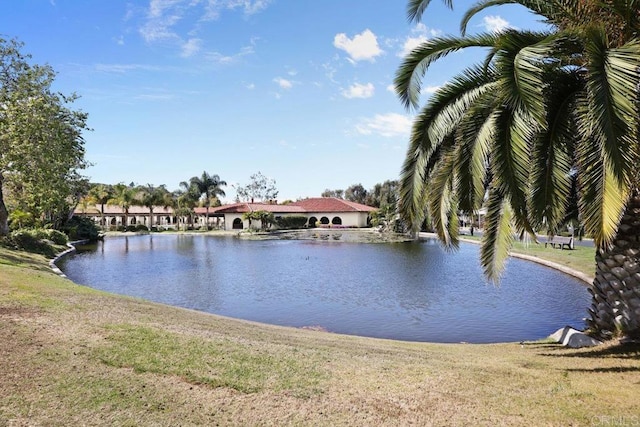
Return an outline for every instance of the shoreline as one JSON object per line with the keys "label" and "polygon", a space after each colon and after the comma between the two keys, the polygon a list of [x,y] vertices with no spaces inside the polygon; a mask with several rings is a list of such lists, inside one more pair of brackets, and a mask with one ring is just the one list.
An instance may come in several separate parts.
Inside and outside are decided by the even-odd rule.
{"label": "shoreline", "polygon": [[636,414],[639,345],[611,342],[597,348],[569,349],[548,341],[490,344],[444,344],[375,339],[250,322],[98,291],[52,274],[43,255],[23,254],[0,248],[0,336],[5,344],[0,351],[0,369],[7,374],[0,376],[0,418],[12,425],[79,425],[91,420],[92,425],[404,425],[586,425]]}

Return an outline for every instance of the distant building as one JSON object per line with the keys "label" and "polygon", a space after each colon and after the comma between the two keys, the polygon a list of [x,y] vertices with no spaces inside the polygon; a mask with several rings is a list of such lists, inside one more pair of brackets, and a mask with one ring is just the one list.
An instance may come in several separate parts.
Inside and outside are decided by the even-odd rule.
{"label": "distant building", "polygon": [[[276,219],[287,216],[306,216],[308,228],[321,227],[367,227],[370,223],[370,214],[378,209],[369,206],[336,198],[321,198],[310,198],[285,205],[258,203],[248,203],[244,202],[225,205],[210,209],[210,214],[220,215],[224,216],[224,226],[225,230],[244,229],[249,228],[249,221],[243,219],[243,214],[254,211],[265,211],[273,213]],[[252,220],[252,227],[261,228],[260,222]],[[198,215],[205,208],[198,208]]]}
{"label": "distant building", "polygon": [[[209,226],[217,226],[226,230],[240,230],[249,228],[249,221],[243,219],[243,214],[254,211],[263,211],[272,212],[276,218],[288,216],[305,216],[307,220],[306,226],[311,228],[318,227],[366,227],[370,225],[371,213],[377,210],[376,208],[336,198],[310,198],[285,205],[262,203],[236,203],[209,208]],[[78,206],[73,214],[91,218],[95,223],[107,228],[114,228],[120,226],[128,226],[141,224],[150,227],[152,223],[150,219],[151,214],[148,207],[140,206],[130,206],[127,216],[121,207],[113,205],[104,205],[104,219],[100,213],[101,205],[92,205],[88,207]],[[176,215],[171,207],[156,206],[153,210],[153,225],[162,228],[176,228],[191,225],[190,218]],[[197,228],[206,224],[206,207],[196,207],[194,211],[193,225]],[[262,228],[260,221],[253,220],[251,226],[255,228]]]}

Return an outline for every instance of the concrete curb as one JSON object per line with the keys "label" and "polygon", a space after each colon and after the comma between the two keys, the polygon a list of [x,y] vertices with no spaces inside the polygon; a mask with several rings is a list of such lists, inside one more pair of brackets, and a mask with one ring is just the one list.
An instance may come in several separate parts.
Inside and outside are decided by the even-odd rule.
{"label": "concrete curb", "polygon": [[77,241],[69,242],[65,245],[70,249],[68,249],[59,254],[53,259],[49,261],[49,265],[53,272],[57,274],[62,277],[67,278],[67,276],[57,267],[56,262],[62,258],[72,253],[76,252],[76,247],[73,245],[80,244],[84,244],[89,242],[89,240],[79,240]]}
{"label": "concrete curb", "polygon": [[[594,277],[588,275],[584,273],[560,264],[529,255],[511,252],[509,256],[522,259],[540,264],[560,271],[576,278],[588,285],[592,284]],[[479,245],[481,243],[475,240],[460,238],[459,240],[463,242]],[[433,236],[429,234],[426,238],[438,238],[435,234]]]}

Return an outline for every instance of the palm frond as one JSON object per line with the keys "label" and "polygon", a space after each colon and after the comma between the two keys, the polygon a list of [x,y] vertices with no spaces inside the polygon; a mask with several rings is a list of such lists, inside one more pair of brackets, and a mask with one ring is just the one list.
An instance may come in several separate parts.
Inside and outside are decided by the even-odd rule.
{"label": "palm frond", "polygon": [[[407,12],[408,20],[411,22],[417,22],[421,20],[423,14],[431,2],[431,0],[409,0],[408,5]],[[452,0],[443,0],[443,2],[449,9],[453,9],[453,4]]]}
{"label": "palm frond", "polygon": [[428,154],[416,143],[410,145],[402,167],[399,183],[399,193],[398,208],[401,218],[409,227],[414,232],[418,231],[421,224],[424,218],[426,208],[424,200],[426,192],[426,180],[424,174],[428,160]]}
{"label": "palm frond", "polygon": [[490,82],[485,84],[479,84],[474,88],[462,93],[438,111],[429,124],[428,131],[430,140],[435,141],[440,141],[455,132],[463,118],[471,107],[480,99],[485,98],[488,93],[494,95],[498,85],[494,82]]}
{"label": "palm frond", "polygon": [[579,136],[576,148],[578,153],[578,163],[580,171],[579,180],[581,191],[580,208],[585,224],[586,231],[593,236],[595,244],[600,248],[608,248],[613,241],[629,192],[629,188],[611,168],[611,164],[603,156],[602,139],[595,136],[592,130],[593,124],[588,113],[592,106],[583,96],[578,100],[577,109],[577,129]]}
{"label": "palm frond", "polygon": [[505,263],[514,239],[513,232],[511,224],[512,212],[510,208],[508,197],[500,191],[499,187],[492,186],[490,189],[486,206],[487,210],[483,237],[481,245],[481,262],[486,277],[492,282],[497,283],[504,269]]}
{"label": "palm frond", "polygon": [[531,191],[529,199],[530,215],[533,225],[537,230],[544,225],[553,233],[562,220],[568,205],[571,188],[571,177],[573,142],[575,138],[575,130],[573,124],[573,108],[575,104],[575,92],[581,88],[579,80],[570,73],[566,73],[565,81],[561,82],[559,78],[552,83],[553,90],[547,95],[551,101],[547,105],[548,110],[547,117],[548,127],[536,134],[532,151],[532,164],[530,177]]}
{"label": "palm frond", "polygon": [[438,161],[442,145],[454,141],[451,137],[457,124],[464,114],[469,105],[482,96],[492,91],[493,86],[481,83],[489,81],[493,78],[478,68],[470,69],[458,76],[451,82],[439,89],[432,97],[429,102],[414,121],[409,146],[401,172],[399,210],[402,218],[414,230],[421,224],[426,208],[424,200],[425,188],[424,180],[427,180]]}
{"label": "palm frond", "polygon": [[524,108],[530,111],[541,123],[544,119],[543,115],[544,103],[542,92],[544,84],[540,84],[542,79],[543,62],[545,49],[545,45],[540,46],[541,42],[547,41],[549,35],[546,33],[509,30],[500,34],[496,41],[496,46],[499,50],[496,55],[495,66],[498,70],[502,87],[501,93],[505,96],[505,100],[512,109]]}
{"label": "palm frond", "polygon": [[458,206],[455,187],[455,157],[452,149],[442,156],[429,180],[428,197],[429,214],[435,231],[445,248],[449,250],[458,248],[458,234],[459,226],[457,216]]}
{"label": "palm frond", "polygon": [[588,112],[590,121],[593,125],[592,138],[596,138],[602,148],[608,171],[614,174],[617,181],[629,181],[632,164],[631,149],[635,141],[637,117],[637,91],[640,80],[638,69],[640,65],[640,44],[633,42],[624,48],[608,50],[605,30],[596,28],[589,31],[586,46],[589,57],[587,87],[590,105]]}
{"label": "palm frond", "polygon": [[482,34],[472,37],[440,37],[429,40],[418,47],[405,57],[402,63],[398,69],[394,80],[395,90],[405,108],[417,108],[423,78],[430,65],[434,62],[445,57],[451,53],[470,47],[488,47],[494,45],[496,36],[491,34]]}
{"label": "palm frond", "polygon": [[537,15],[546,18],[547,22],[551,24],[557,23],[557,16],[566,15],[571,12],[571,8],[567,8],[563,2],[544,0],[481,0],[467,10],[462,19],[460,25],[461,34],[465,35],[470,20],[479,13],[491,7],[509,4],[518,4],[528,9]]}
{"label": "palm frond", "polygon": [[533,234],[532,226],[530,226],[527,213],[526,194],[529,165],[529,158],[530,146],[533,133],[530,123],[522,111],[512,111],[501,108],[495,110],[492,116],[494,123],[494,140],[491,152],[491,168],[493,176],[496,177],[496,185],[500,185],[500,192],[509,197],[518,230],[525,230]]}
{"label": "palm frond", "polygon": [[458,178],[458,189],[460,209],[467,214],[479,210],[483,202],[485,193],[485,183],[487,179],[488,158],[493,136],[493,127],[488,119],[493,108],[492,103],[487,102],[486,104],[478,103],[470,108],[461,123],[456,133],[457,144],[455,153],[456,165],[455,173]]}

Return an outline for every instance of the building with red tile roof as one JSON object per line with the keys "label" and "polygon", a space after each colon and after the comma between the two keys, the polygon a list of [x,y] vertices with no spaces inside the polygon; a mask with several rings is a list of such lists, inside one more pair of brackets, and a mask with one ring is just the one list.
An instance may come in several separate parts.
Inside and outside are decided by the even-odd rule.
{"label": "building with red tile roof", "polygon": [[[303,216],[307,218],[306,227],[366,227],[370,224],[371,214],[376,208],[336,198],[321,198],[304,199],[290,204],[264,203],[253,203],[241,202],[209,208],[209,225],[221,227],[227,230],[246,229],[250,227],[249,220],[244,220],[243,215],[249,212],[262,211],[273,213],[275,218],[290,216]],[[76,215],[90,217],[98,224],[108,227],[115,227],[125,225],[151,225],[167,228],[175,228],[191,224],[191,218],[176,216],[172,208],[159,206],[153,208],[153,222],[150,218],[151,213],[148,207],[140,206],[131,206],[126,215],[121,207],[113,205],[99,205],[83,206],[79,205],[74,212]],[[193,226],[198,227],[204,226],[206,222],[206,207],[196,207],[194,211]],[[251,227],[261,227],[260,221],[252,220]]]}
{"label": "building with red tile roof", "polygon": [[[249,220],[242,219],[244,214],[254,211],[264,211],[273,213],[275,218],[289,216],[303,216],[307,218],[307,227],[321,226],[332,227],[367,227],[370,223],[370,215],[376,208],[336,198],[320,197],[322,198],[309,198],[285,205],[258,203],[237,203],[209,209],[211,213],[224,215],[224,227],[228,230],[249,228]],[[260,223],[252,220],[251,227],[260,226]]]}

